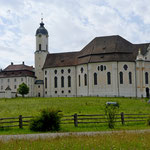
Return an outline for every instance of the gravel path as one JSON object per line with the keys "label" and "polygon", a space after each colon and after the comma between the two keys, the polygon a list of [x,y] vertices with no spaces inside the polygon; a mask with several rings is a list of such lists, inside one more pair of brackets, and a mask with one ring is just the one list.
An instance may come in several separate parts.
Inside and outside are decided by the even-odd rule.
{"label": "gravel path", "polygon": [[49,133],[33,134],[28,134],[12,135],[0,135],[0,141],[6,141],[14,139],[28,139],[26,140],[32,139],[36,140],[37,139],[55,138],[59,137],[70,136],[72,135],[77,136],[84,135],[88,136],[99,135],[105,134],[120,133],[124,132],[127,133],[139,133],[150,132],[150,129],[145,129],[147,130],[133,130],[117,131],[107,131],[91,132],[73,132],[57,133]]}

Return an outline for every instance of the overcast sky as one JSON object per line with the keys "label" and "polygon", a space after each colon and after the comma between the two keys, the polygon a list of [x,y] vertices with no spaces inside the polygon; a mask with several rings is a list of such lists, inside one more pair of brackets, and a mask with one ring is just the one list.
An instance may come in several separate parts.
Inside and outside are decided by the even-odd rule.
{"label": "overcast sky", "polygon": [[49,33],[49,53],[79,51],[95,37],[113,35],[119,35],[123,37],[133,43],[145,43],[150,42],[150,0],[0,0],[0,68],[4,68],[12,62],[19,65],[23,60],[28,65],[34,65],[35,38],[35,34],[36,30],[39,26],[41,18],[41,12],[43,15],[45,26]]}

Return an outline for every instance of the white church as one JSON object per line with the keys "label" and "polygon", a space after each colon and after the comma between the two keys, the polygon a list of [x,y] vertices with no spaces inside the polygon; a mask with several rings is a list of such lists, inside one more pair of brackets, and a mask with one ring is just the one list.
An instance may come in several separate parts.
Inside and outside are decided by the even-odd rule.
{"label": "white church", "polygon": [[43,20],[41,21],[40,26],[36,31],[36,49],[34,54],[35,56],[35,68],[31,66],[27,66],[24,62],[21,64],[15,64],[11,63],[8,67],[0,71],[0,98],[4,97],[9,98],[17,96],[17,89],[22,82],[26,83],[30,90],[29,91],[28,97],[71,97],[80,96],[123,97],[149,97],[150,91],[150,43],[142,44],[133,44],[128,41],[120,36],[116,35],[112,36],[97,37],[95,38],[81,50],[76,52],[58,53],[50,53],[48,50],[48,32],[44,26]]}

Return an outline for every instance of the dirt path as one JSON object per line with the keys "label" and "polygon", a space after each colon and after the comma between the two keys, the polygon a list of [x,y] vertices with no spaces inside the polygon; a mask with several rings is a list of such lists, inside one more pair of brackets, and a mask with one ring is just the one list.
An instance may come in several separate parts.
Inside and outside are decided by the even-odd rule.
{"label": "dirt path", "polygon": [[88,136],[99,135],[105,134],[120,133],[124,132],[125,133],[139,133],[150,132],[150,129],[145,129],[147,130],[133,130],[117,131],[107,131],[91,132],[73,132],[57,133],[49,133],[33,134],[28,134],[12,135],[0,135],[0,141],[8,141],[14,139],[28,139],[26,140],[32,139],[36,140],[37,139],[55,138],[57,137],[72,136],[70,135],[77,136],[84,135]]}

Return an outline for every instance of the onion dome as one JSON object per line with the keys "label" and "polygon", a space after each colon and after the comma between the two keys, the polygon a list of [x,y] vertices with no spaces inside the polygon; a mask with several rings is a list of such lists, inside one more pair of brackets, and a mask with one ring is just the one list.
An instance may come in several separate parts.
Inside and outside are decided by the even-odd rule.
{"label": "onion dome", "polygon": [[47,35],[48,37],[48,31],[45,29],[43,21],[41,20],[40,26],[36,31],[36,37],[38,34]]}

